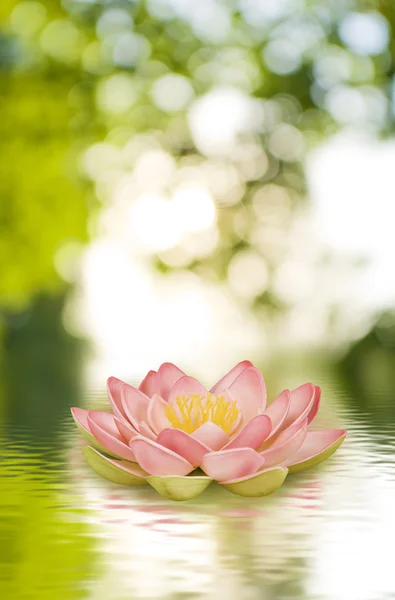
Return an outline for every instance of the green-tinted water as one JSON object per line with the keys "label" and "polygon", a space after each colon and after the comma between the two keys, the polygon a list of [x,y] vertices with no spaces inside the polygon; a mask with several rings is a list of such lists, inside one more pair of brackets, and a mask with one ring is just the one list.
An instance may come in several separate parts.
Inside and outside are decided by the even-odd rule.
{"label": "green-tinted water", "polygon": [[2,444],[0,511],[0,597],[4,600],[73,600],[79,598],[95,600],[173,599],[190,598],[238,600],[388,600],[395,597],[395,581],[393,565],[393,541],[395,537],[395,436],[390,403],[379,395],[371,400],[375,411],[370,413],[351,407],[345,394],[328,383],[320,419],[322,426],[346,426],[350,433],[341,450],[319,470],[289,477],[280,492],[266,499],[252,500],[237,497],[213,485],[198,499],[180,505],[159,497],[152,488],[121,488],[100,479],[84,464],[81,449],[83,443],[68,416],[61,423],[55,442],[37,438],[36,431],[43,431],[39,424],[3,431]]}

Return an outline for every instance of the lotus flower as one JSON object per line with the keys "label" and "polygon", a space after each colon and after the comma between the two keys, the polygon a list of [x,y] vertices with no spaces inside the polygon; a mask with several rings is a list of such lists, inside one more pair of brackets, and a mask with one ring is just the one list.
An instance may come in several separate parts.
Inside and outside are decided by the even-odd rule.
{"label": "lotus flower", "polygon": [[258,497],[270,494],[280,487],[289,472],[297,472],[316,465],[330,456],[342,443],[347,433],[343,430],[309,431],[309,425],[317,414],[321,393],[320,387],[307,383],[291,391],[285,389],[267,408],[265,383],[259,370],[250,361],[242,361],[233,368],[208,391],[200,382],[170,363],[164,363],[157,371],[150,371],[137,389],[112,376],[108,380],[108,393],[112,412],[90,411],[72,407],[72,414],[78,427],[92,445],[84,448],[85,459],[98,474],[114,482],[126,485],[150,484],[163,496],[176,500],[187,500],[201,493],[214,480],[229,491],[242,496]]}

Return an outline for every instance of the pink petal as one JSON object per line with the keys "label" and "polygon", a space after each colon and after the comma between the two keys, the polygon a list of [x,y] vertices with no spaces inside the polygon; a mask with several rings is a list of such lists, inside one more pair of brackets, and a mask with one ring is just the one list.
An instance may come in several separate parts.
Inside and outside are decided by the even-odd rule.
{"label": "pink petal", "polygon": [[130,441],[130,446],[136,456],[138,464],[147,472],[152,475],[158,476],[169,475],[186,475],[193,470],[192,464],[174,452],[155,442],[142,437],[138,437]]}
{"label": "pink petal", "polygon": [[151,429],[146,422],[141,421],[139,424],[139,429],[142,436],[147,438],[153,441],[155,441],[157,436],[156,435]]}
{"label": "pink petal", "polygon": [[156,393],[158,392],[157,372],[153,370],[150,370],[140,384],[138,389],[143,393],[150,398]]}
{"label": "pink petal", "polygon": [[210,448],[187,433],[178,429],[167,428],[162,431],[157,438],[157,443],[162,445],[176,453],[184,458],[196,468],[200,465],[205,454],[212,451]]}
{"label": "pink petal", "polygon": [[167,401],[171,390],[179,379],[186,375],[183,371],[171,363],[163,363],[160,367],[158,371],[157,380],[157,392]]}
{"label": "pink petal", "polygon": [[137,430],[127,422],[123,419],[121,420],[114,416],[114,421],[117,428],[120,434],[122,439],[127,443],[134,437],[135,437],[139,434]]}
{"label": "pink petal", "polygon": [[74,407],[70,409],[74,418],[78,423],[84,429],[90,434],[91,434],[88,421],[88,411],[84,409],[78,407]]}
{"label": "pink petal", "polygon": [[270,417],[272,424],[272,430],[270,434],[271,438],[280,428],[287,416],[290,404],[290,395],[291,395],[289,390],[284,390],[266,409],[264,414]]}
{"label": "pink petal", "polygon": [[121,389],[121,393],[122,405],[127,418],[138,431],[140,421],[146,421],[147,417],[147,410],[149,402],[149,398],[139,390],[128,384],[124,384]]}
{"label": "pink petal", "polygon": [[166,408],[168,408],[168,404],[162,397],[157,394],[154,394],[149,403],[147,411],[147,420],[150,427],[154,432],[154,433],[158,434],[164,429],[172,427],[172,426],[165,414]]}
{"label": "pink petal", "polygon": [[247,368],[253,366],[252,362],[245,360],[240,362],[235,366],[224,376],[211,388],[210,392],[214,394],[219,394],[229,388],[238,376]]}
{"label": "pink petal", "polygon": [[223,449],[224,450],[235,448],[244,448],[248,447],[257,450],[269,436],[272,428],[272,424],[270,418],[266,415],[262,414],[255,417],[250,421],[246,425]]}
{"label": "pink petal", "polygon": [[208,476],[218,481],[231,480],[246,476],[255,472],[262,467],[265,462],[261,455],[251,448],[238,448],[234,449],[224,450],[206,454],[202,462],[201,467]]}
{"label": "pink petal", "polygon": [[88,419],[89,428],[94,436],[104,448],[108,449],[111,453],[116,455],[121,458],[135,462],[135,457],[129,446],[124,443],[117,428],[112,415],[101,411],[89,411],[87,419]]}
{"label": "pink petal", "polygon": [[303,421],[309,414],[314,404],[315,390],[314,384],[306,383],[291,391],[290,405],[287,416],[280,428],[281,431],[289,427],[291,424]]}
{"label": "pink petal", "polygon": [[259,370],[252,366],[245,369],[234,381],[229,388],[230,394],[235,398],[237,405],[242,411],[244,424],[249,421],[264,410],[266,405],[266,390],[264,381],[262,375]]}
{"label": "pink petal", "polygon": [[268,449],[260,453],[265,461],[265,468],[275,465],[282,465],[299,450],[306,437],[307,429],[307,419],[301,423],[295,423],[279,434],[272,446]]}
{"label": "pink petal", "polygon": [[[232,426],[230,433],[231,436],[234,436],[240,432],[243,427],[242,421],[243,417],[241,412],[239,412]],[[232,402],[234,402],[234,398],[230,395],[228,391],[227,390],[226,394],[226,398]]]}
{"label": "pink petal", "polygon": [[201,442],[212,450],[218,450],[224,447],[229,441],[229,436],[218,426],[211,421],[207,421],[193,432],[192,431],[191,436]]}
{"label": "pink petal", "polygon": [[314,401],[311,409],[308,415],[308,424],[310,424],[313,420],[317,414],[319,409],[321,396],[321,389],[319,386],[315,386],[315,392]]}
{"label": "pink petal", "polygon": [[88,411],[87,418],[89,426],[92,432],[91,425],[91,420],[93,419],[95,424],[108,433],[117,439],[122,440],[120,433],[115,423],[115,418],[113,414],[105,411],[93,410],[95,411]]}
{"label": "pink petal", "polygon": [[114,413],[118,418],[126,418],[126,414],[122,405],[121,394],[121,389],[124,384],[124,382],[119,379],[115,377],[109,377],[107,381],[107,389],[110,403]]}
{"label": "pink petal", "polygon": [[172,388],[168,397],[169,403],[175,401],[176,397],[183,395],[188,397],[192,394],[198,394],[202,396],[207,396],[207,390],[199,381],[192,377],[186,376],[181,376],[177,381]]}
{"label": "pink petal", "polygon": [[332,445],[346,436],[346,430],[322,430],[320,431],[308,431],[305,439],[302,445],[296,453],[286,461],[287,465],[295,465],[309,460],[322,453]]}

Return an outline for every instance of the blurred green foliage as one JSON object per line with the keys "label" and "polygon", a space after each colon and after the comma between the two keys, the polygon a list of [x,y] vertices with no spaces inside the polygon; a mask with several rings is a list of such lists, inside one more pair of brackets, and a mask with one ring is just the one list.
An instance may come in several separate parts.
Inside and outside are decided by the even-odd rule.
{"label": "blurred green foliage", "polygon": [[[279,2],[277,7],[246,1],[203,2],[200,9],[174,0],[131,1],[127,0],[90,1],[80,0],[25,1],[5,0],[1,7],[2,30],[0,64],[2,68],[0,84],[2,161],[0,167],[0,264],[1,270],[0,305],[19,307],[37,292],[58,290],[63,281],[54,266],[54,256],[64,242],[87,239],[88,217],[97,210],[88,187],[82,184],[77,167],[84,148],[103,138],[120,149],[137,134],[147,134],[179,162],[190,156],[193,164],[202,165],[204,159],[188,128],[188,105],[177,110],[164,109],[153,95],[154,84],[168,73],[185,76],[197,98],[217,85],[234,86],[253,98],[266,100],[264,126],[239,135],[239,151],[223,158],[226,165],[234,167],[239,191],[235,201],[220,203],[218,218],[220,242],[216,251],[206,256],[191,256],[180,263],[204,277],[227,277],[227,268],[235,255],[250,248],[264,258],[270,275],[267,290],[250,301],[281,307],[269,284],[287,249],[287,234],[304,196],[303,161],[305,150],[346,121],[333,99],[333,92],[354,90],[365,105],[365,127],[381,134],[392,130],[391,86],[395,55],[392,32],[395,21],[395,6],[389,2]],[[372,20],[373,34],[383,36],[382,47],[361,49],[342,33],[345,19],[359,11]],[[167,253],[152,256],[154,264],[164,272],[175,265]],[[249,170],[255,154],[267,166]],[[301,146],[292,151],[292,143]]]}
{"label": "blurred green foliage", "polygon": [[[88,206],[82,186],[77,180],[75,154],[72,147],[76,142],[70,130],[71,111],[68,97],[77,75],[59,65],[51,65],[37,57],[37,50],[33,41],[16,35],[10,30],[8,18],[18,2],[4,2],[1,7],[4,31],[0,48],[0,108],[2,117],[0,123],[0,230],[0,269],[2,274],[0,284],[0,305],[9,308],[23,308],[37,292],[49,291],[57,294],[65,285],[54,266],[54,256],[62,243],[71,240],[86,240],[86,222],[88,214]],[[55,17],[61,8],[52,3],[56,9],[51,16]],[[29,14],[25,22],[29,27]],[[27,7],[36,5],[25,3]]]}
{"label": "blurred green foliage", "polygon": [[[133,176],[140,159],[150,150],[158,150],[173,163],[178,177],[187,172],[207,183],[217,208],[214,245],[201,237],[176,242],[173,247],[150,252],[151,264],[163,273],[176,269],[190,269],[204,279],[235,282],[239,273],[255,269],[257,276],[247,282],[241,294],[246,309],[262,309],[262,319],[289,308],[292,302],[279,294],[274,281],[287,256],[292,255],[291,232],[306,203],[303,161],[307,150],[342,127],[355,127],[378,136],[390,134],[394,129],[395,3],[362,0],[252,2],[247,0],[205,0],[199,3],[172,0],[3,0],[0,7],[0,152],[0,302],[4,340],[9,340],[10,311],[24,314],[37,295],[47,294],[62,302],[75,276],[71,263],[77,259],[79,246],[99,232],[97,214],[114,203],[114,190],[123,177]],[[230,143],[220,150],[214,148],[206,122],[206,139],[199,139],[190,116],[207,93],[231,88],[236,91],[231,104],[218,107],[210,125],[216,130],[216,119],[225,116],[220,133]],[[133,179],[126,203],[132,204],[143,190]],[[226,118],[232,119],[234,110],[241,111],[236,129],[229,134]],[[153,167],[143,183],[158,185],[159,175]],[[171,197],[174,181],[161,191]],[[39,336],[39,327],[29,329]]]}

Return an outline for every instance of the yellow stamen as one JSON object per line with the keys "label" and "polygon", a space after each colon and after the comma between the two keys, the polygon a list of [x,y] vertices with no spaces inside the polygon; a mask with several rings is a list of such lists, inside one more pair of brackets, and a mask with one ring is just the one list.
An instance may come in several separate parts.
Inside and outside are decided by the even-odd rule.
{"label": "yellow stamen", "polygon": [[222,428],[225,433],[230,434],[233,426],[240,413],[236,401],[227,401],[224,396],[214,396],[210,393],[206,396],[202,396],[195,394],[177,396],[175,400],[166,407],[165,414],[173,426],[188,433],[192,433],[205,422],[210,421]]}

